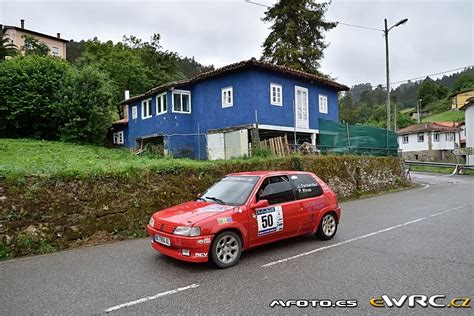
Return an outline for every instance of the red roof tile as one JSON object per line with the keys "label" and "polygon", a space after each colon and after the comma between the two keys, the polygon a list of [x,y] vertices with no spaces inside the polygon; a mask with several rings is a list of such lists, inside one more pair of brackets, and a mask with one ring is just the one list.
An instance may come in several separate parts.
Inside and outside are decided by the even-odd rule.
{"label": "red roof tile", "polygon": [[420,132],[430,131],[449,132],[455,132],[460,131],[460,129],[456,127],[448,126],[442,125],[444,124],[439,124],[435,122],[436,123],[425,123],[413,125],[399,130],[397,132],[399,135],[404,134],[410,134]]}
{"label": "red roof tile", "polygon": [[189,79],[176,81],[157,86],[142,94],[137,95],[121,102],[121,104],[126,104],[167,90],[170,88],[194,83],[225,73],[244,68],[257,67],[282,73],[290,75],[308,80],[317,82],[336,89],[338,91],[345,91],[349,90],[349,87],[327,78],[323,76],[310,73],[266,62],[256,60],[254,57],[252,59],[243,61],[228,65],[218,69],[202,73],[199,74]]}

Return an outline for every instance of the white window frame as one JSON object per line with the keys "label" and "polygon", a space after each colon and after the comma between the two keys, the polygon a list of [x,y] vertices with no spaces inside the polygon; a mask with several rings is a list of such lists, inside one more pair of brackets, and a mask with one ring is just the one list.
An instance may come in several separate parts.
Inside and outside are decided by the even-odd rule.
{"label": "white window frame", "polygon": [[455,140],[455,138],[454,133],[446,133],[446,141],[449,142],[454,142]]}
{"label": "white window frame", "polygon": [[402,139],[403,144],[408,144],[409,142],[409,135],[404,135],[403,134]]}
{"label": "white window frame", "polygon": [[[152,106],[151,102],[152,100],[150,97],[149,99],[143,100],[141,103],[141,108],[142,120],[147,119],[152,117]],[[145,115],[145,103],[149,103],[147,108],[150,110],[150,114],[149,112],[148,115]]]}
{"label": "white window frame", "polygon": [[[178,113],[187,114],[191,114],[191,103],[192,105],[191,98],[191,91],[185,90],[173,90],[172,95],[172,113]],[[182,95],[188,95],[189,97],[189,111],[182,111]],[[174,96],[175,94],[180,95],[181,105],[181,109],[180,111],[176,111],[174,105]]]}
{"label": "white window frame", "polygon": [[138,117],[138,111],[137,106],[133,106],[131,110],[132,110],[132,119],[137,119]]}
{"label": "white window frame", "polygon": [[433,141],[435,142],[439,142],[440,140],[440,138],[441,136],[439,132],[433,132]]}
{"label": "white window frame", "polygon": [[319,94],[319,112],[324,114],[328,114],[328,99],[327,95],[325,95]]}
{"label": "white window frame", "polygon": [[[424,143],[424,132],[420,132],[422,133],[417,133],[418,144],[419,143]],[[422,139],[420,141],[420,135]]]}
{"label": "white window frame", "polygon": [[[230,86],[221,89],[221,98],[222,108],[232,107],[233,105],[233,96],[234,96],[233,92],[233,88],[234,87]],[[230,96],[230,101],[229,103],[228,96],[229,94]]]}
{"label": "white window frame", "polygon": [[113,142],[114,144],[118,144],[120,145],[124,144],[124,132],[122,131],[120,131],[113,134]]}
{"label": "white window frame", "polygon": [[[59,56],[59,47],[55,46],[52,46],[51,51],[52,55],[57,56]],[[56,49],[56,53],[55,51]]]}
{"label": "white window frame", "polygon": [[[167,93],[165,92],[160,94],[156,97],[156,114],[157,116],[160,115],[167,113],[168,108],[167,105]],[[159,108],[159,104],[158,100],[160,99],[162,105],[162,109],[160,112]]]}
{"label": "white window frame", "polygon": [[[283,104],[283,92],[282,85],[274,83],[270,83],[270,101],[271,105],[282,106]],[[274,99],[273,93],[273,89],[275,89],[276,93],[276,95]],[[278,91],[279,93],[279,99],[278,96]]]}

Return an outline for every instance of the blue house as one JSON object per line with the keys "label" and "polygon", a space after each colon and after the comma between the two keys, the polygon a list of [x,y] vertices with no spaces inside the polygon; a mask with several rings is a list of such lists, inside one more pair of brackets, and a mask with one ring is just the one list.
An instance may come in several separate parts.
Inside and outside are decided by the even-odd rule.
{"label": "blue house", "polygon": [[152,144],[175,157],[188,157],[198,159],[222,159],[251,154],[251,144],[255,141],[286,135],[290,144],[308,142],[316,146],[319,132],[318,118],[338,121],[338,92],[348,90],[348,87],[321,76],[252,59],[232,64],[212,71],[199,74],[192,78],[168,83],[153,88],[142,94],[127,98],[122,102],[125,118],[113,124],[113,143],[136,149],[143,149]]}

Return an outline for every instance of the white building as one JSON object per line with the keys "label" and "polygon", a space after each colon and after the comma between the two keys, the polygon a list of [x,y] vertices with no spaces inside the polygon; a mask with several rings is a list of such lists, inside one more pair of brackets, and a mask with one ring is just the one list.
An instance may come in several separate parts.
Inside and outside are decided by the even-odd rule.
{"label": "white building", "polygon": [[414,125],[398,130],[398,139],[399,147],[402,151],[402,155],[403,159],[412,160],[431,161],[452,160],[456,157],[452,154],[452,150],[460,146],[460,130],[458,127],[441,125],[436,123],[424,123],[420,124]]}
{"label": "white building", "polygon": [[[470,97],[467,101],[460,109],[465,111],[465,127],[466,147],[469,148],[474,148],[474,97]],[[470,165],[474,165],[474,155],[467,155],[466,159],[466,163]]]}

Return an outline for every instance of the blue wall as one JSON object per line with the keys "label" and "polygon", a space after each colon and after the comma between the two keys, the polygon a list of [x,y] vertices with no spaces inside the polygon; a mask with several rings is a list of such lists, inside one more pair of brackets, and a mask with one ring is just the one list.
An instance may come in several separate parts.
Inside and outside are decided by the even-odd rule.
{"label": "blue wall", "polygon": [[[152,117],[144,120],[141,118],[142,104],[140,100],[129,105],[129,130],[126,145],[130,147],[136,147],[136,138],[159,133],[167,135],[176,134],[198,134],[198,125],[200,132],[205,134],[209,129],[217,129],[255,123],[255,110],[257,110],[259,124],[294,127],[293,101],[295,94],[295,86],[307,87],[309,94],[309,129],[318,129],[318,118],[338,121],[338,106],[337,91],[322,85],[316,84],[290,76],[265,70],[252,68],[254,69],[246,69],[218,76],[187,86],[176,88],[178,90],[187,90],[191,92],[191,114],[177,113],[172,113],[172,91],[167,91],[167,114],[156,115],[156,95],[151,98],[152,108]],[[169,150],[177,157],[181,156],[180,151],[192,150],[194,158],[197,158],[198,139],[200,140],[201,154],[201,159],[206,158],[206,140],[205,136],[190,135],[186,136],[175,135],[164,138],[165,148]],[[283,106],[271,105],[270,100],[270,83],[280,84],[283,88]],[[222,108],[221,97],[221,88],[233,86],[233,107]],[[319,113],[319,93],[328,96],[328,114]],[[132,118],[132,106],[137,106],[138,119],[134,120]]]}

